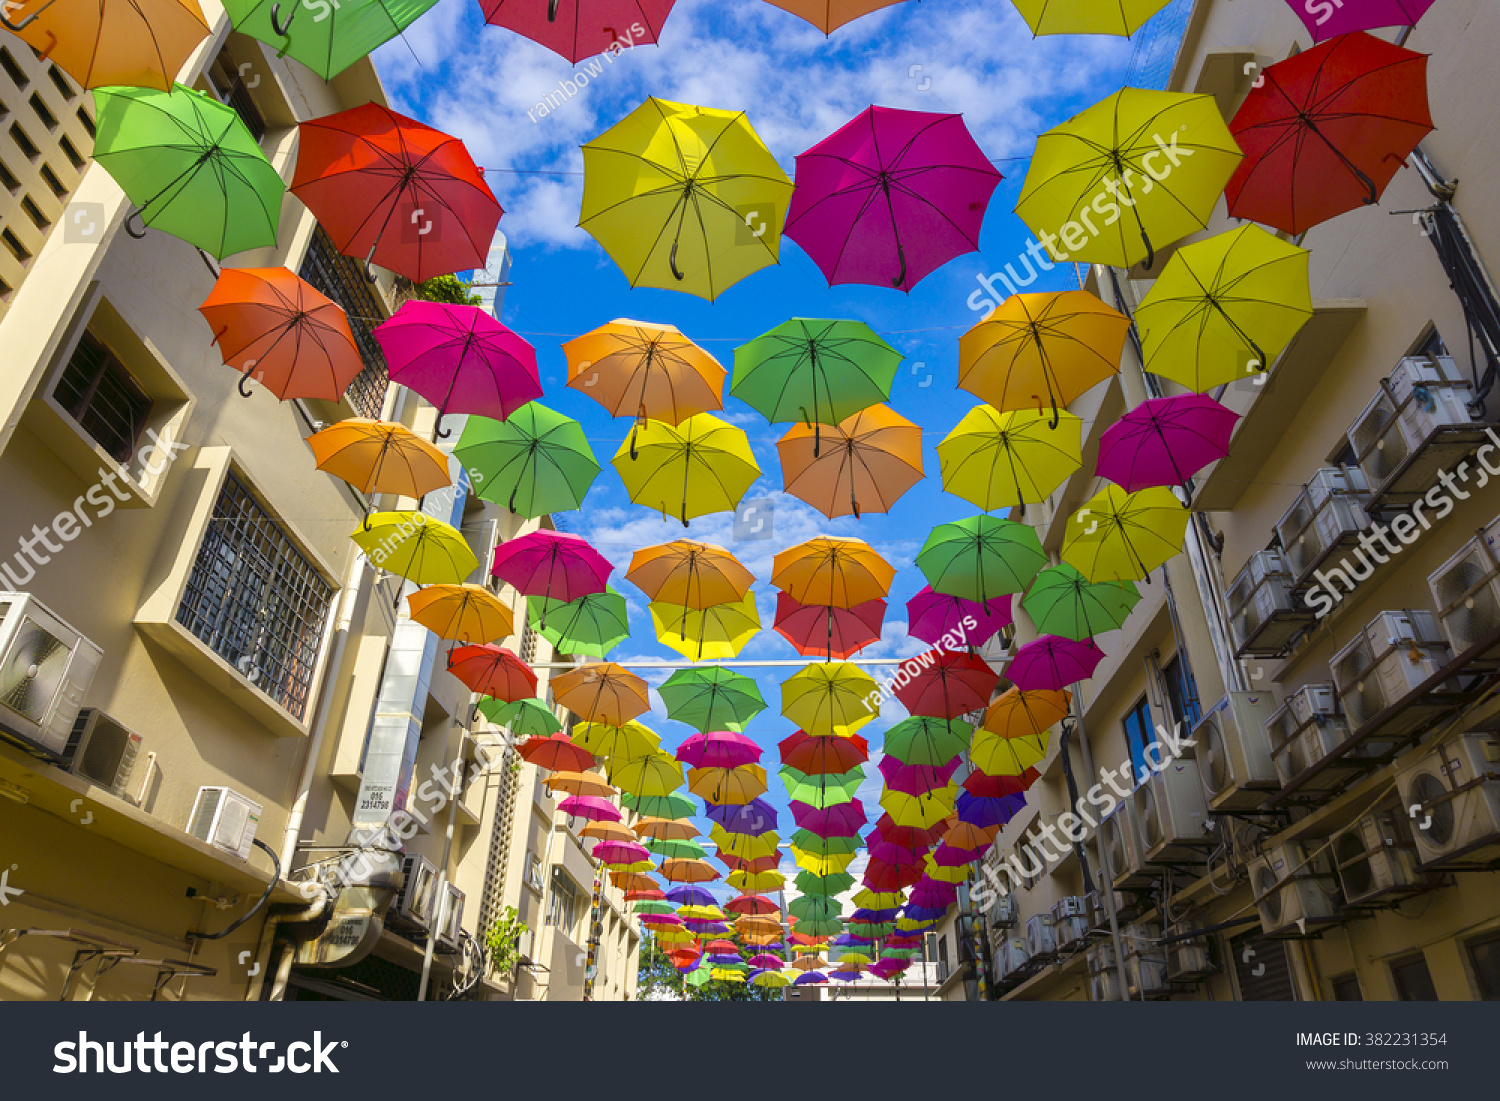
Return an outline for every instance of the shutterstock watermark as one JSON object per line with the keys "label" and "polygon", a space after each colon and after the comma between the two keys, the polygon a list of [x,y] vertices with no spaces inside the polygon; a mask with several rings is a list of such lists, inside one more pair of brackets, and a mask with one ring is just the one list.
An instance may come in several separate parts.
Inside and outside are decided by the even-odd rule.
{"label": "shutterstock watermark", "polygon": [[937,660],[937,650],[960,650],[971,632],[978,628],[978,621],[971,615],[965,615],[958,626],[941,637],[935,648],[902,662],[891,676],[885,679],[877,688],[866,696],[864,702],[873,709],[878,709],[884,700],[894,698],[896,689],[904,686]]}
{"label": "shutterstock watermark", "polygon": [[534,124],[545,117],[579,94],[588,84],[590,79],[598,79],[621,53],[634,46],[638,39],[644,39],[649,32],[637,21],[622,33],[617,33],[615,38],[600,56],[589,59],[583,66],[576,69],[571,77],[559,81],[557,91],[549,91],[527,114]]}

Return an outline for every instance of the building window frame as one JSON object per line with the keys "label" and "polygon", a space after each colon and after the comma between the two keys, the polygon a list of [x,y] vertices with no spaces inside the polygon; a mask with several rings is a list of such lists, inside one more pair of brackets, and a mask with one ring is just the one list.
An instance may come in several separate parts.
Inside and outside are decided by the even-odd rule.
{"label": "building window frame", "polygon": [[[1391,981],[1396,1001],[1439,1001],[1429,963],[1421,950],[1396,957],[1387,961],[1387,968]],[[1424,996],[1431,990],[1432,997]]]}
{"label": "building window frame", "polygon": [[1132,766],[1132,787],[1138,786],[1141,777],[1151,774],[1145,748],[1155,740],[1154,720],[1148,695],[1143,694],[1127,712],[1121,721],[1128,753]]}

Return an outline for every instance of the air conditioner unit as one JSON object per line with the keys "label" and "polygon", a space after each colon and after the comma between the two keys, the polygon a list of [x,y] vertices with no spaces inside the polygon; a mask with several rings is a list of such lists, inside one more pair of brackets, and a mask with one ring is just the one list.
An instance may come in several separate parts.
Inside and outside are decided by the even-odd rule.
{"label": "air conditioner unit", "polygon": [[394,929],[425,932],[430,930],[434,920],[438,872],[436,867],[428,858],[409,852],[402,857],[403,883],[391,905],[386,921]]}
{"label": "air conditioner unit", "polygon": [[527,927],[519,935],[517,939],[517,957],[520,962],[525,963],[533,962],[535,954],[535,932]]}
{"label": "air conditioner unit", "polygon": [[1276,710],[1275,700],[1269,692],[1235,692],[1230,693],[1205,715],[1190,735],[1197,744],[1194,753],[1209,809],[1216,811],[1254,810],[1264,799],[1264,792],[1278,788],[1276,768],[1272,760],[1267,723]]}
{"label": "air conditioner unit", "polygon": [[1400,360],[1386,380],[1398,401],[1404,402],[1416,386],[1445,385],[1469,386],[1469,381],[1455,360],[1450,356],[1409,356]]}
{"label": "air conditioner unit", "polygon": [[82,701],[102,658],[101,650],[27,593],[0,592],[0,731],[13,737],[28,751],[57,760],[64,756]]}
{"label": "air conditioner unit", "polygon": [[1086,955],[1090,997],[1091,1001],[1117,1001],[1124,1000],[1124,993],[1121,986],[1112,942],[1104,941],[1090,948]]}
{"label": "air conditioner unit", "polygon": [[991,929],[1006,929],[1013,928],[1018,920],[1018,906],[1015,896],[1009,893],[997,895],[986,916],[988,922]]}
{"label": "air conditioner unit", "polygon": [[1231,633],[1237,652],[1241,655],[1269,656],[1281,653],[1316,615],[1295,598],[1293,579],[1289,573],[1268,576],[1251,594],[1246,604],[1230,616]]}
{"label": "air conditioner unit", "polygon": [[1086,902],[1084,898],[1076,896],[1066,896],[1054,903],[1052,910],[1052,927],[1054,940],[1059,951],[1075,947],[1084,941],[1088,933],[1089,925],[1086,913]]}
{"label": "air conditioner unit", "polygon": [[1168,763],[1162,771],[1153,775],[1137,789],[1132,799],[1135,809],[1140,851],[1144,864],[1182,863],[1199,859],[1196,849],[1213,844],[1205,828],[1208,814],[1198,771],[1198,763],[1190,758],[1178,758]]}
{"label": "air conditioner unit", "polygon": [[262,805],[232,789],[219,786],[202,786],[198,791],[192,810],[187,831],[193,837],[242,860],[249,858],[262,810]]}
{"label": "air conditioner unit", "polygon": [[441,912],[441,925],[437,937],[438,946],[452,951],[458,951],[462,929],[462,920],[466,894],[451,883],[444,883],[445,904]]}
{"label": "air conditioner unit", "polygon": [[1291,574],[1280,551],[1272,548],[1254,553],[1236,576],[1226,592],[1226,604],[1231,617],[1250,604],[1253,593],[1269,578],[1280,576],[1290,582]]}
{"label": "air conditioner unit", "polygon": [[1127,997],[1132,999],[1169,990],[1168,979],[1166,947],[1159,943],[1163,939],[1160,927],[1154,924],[1133,924],[1122,930],[1125,947],[1124,965]]}
{"label": "air conditioner unit", "polygon": [[1320,562],[1340,548],[1355,543],[1359,533],[1370,525],[1360,497],[1344,494],[1332,495],[1316,505],[1305,488],[1278,523],[1277,528],[1288,568],[1298,582],[1303,581]]}
{"label": "air conditioner unit", "polygon": [[1412,449],[1398,417],[1397,404],[1399,399],[1381,388],[1356,419],[1346,435],[1368,484],[1379,490],[1409,457]]}
{"label": "air conditioner unit", "polygon": [[1289,697],[1287,703],[1299,726],[1307,723],[1316,715],[1338,715],[1337,691],[1332,683],[1304,685]]}
{"label": "air conditioner unit", "polygon": [[1442,384],[1417,386],[1413,388],[1410,396],[1402,401],[1398,416],[1399,424],[1412,451],[1419,451],[1439,429],[1450,427],[1470,428],[1474,423],[1468,411],[1468,403],[1472,398],[1472,389],[1467,385]]}
{"label": "air conditioner unit", "polygon": [[1407,808],[1413,819],[1412,835],[1421,865],[1442,864],[1463,855],[1481,862],[1500,856],[1500,735],[1467,733],[1434,749],[1397,777],[1402,806]]}
{"label": "air conditioner unit", "polygon": [[1500,566],[1487,539],[1482,535],[1472,540],[1429,577],[1428,582],[1437,610],[1437,617],[1445,637],[1457,655],[1463,654],[1500,629]]}
{"label": "air conditioner unit", "polygon": [[127,794],[143,738],[97,709],[79,709],[63,756],[69,771],[86,779],[118,797],[129,799]]}
{"label": "air conditioner unit", "polygon": [[[1168,978],[1175,981],[1196,981],[1217,973],[1218,969],[1214,963],[1209,940],[1206,936],[1173,942],[1166,945]],[[1189,931],[1189,927],[1183,922],[1171,927],[1170,931],[1173,936],[1179,936]]]}
{"label": "air conditioner unit", "polygon": [[1111,870],[1113,877],[1112,886],[1117,888],[1136,886],[1150,882],[1152,877],[1145,872],[1139,853],[1139,837],[1133,798],[1127,798],[1118,803],[1115,809],[1100,822],[1100,835],[1108,849]]}
{"label": "air conditioner unit", "polygon": [[1048,960],[1056,954],[1057,944],[1053,929],[1053,919],[1051,914],[1036,914],[1026,920],[1026,940],[1028,956],[1037,961]]}
{"label": "air conditioner unit", "polygon": [[1421,880],[1413,853],[1414,849],[1407,818],[1387,812],[1377,812],[1364,815],[1334,837],[1331,852],[1345,899],[1351,904],[1365,902],[1420,884]]}
{"label": "air conditioner unit", "polygon": [[1003,981],[1014,976],[1028,968],[1030,960],[1027,939],[1019,937],[1006,938],[1001,944],[1000,951],[994,954],[994,963],[998,981]]}
{"label": "air conditioner unit", "polygon": [[1079,896],[1066,896],[1057,900],[1054,904],[1051,911],[1055,922],[1068,917],[1085,916],[1087,911],[1086,900]]}
{"label": "air conditioner unit", "polygon": [[1272,847],[1250,861],[1249,872],[1263,931],[1267,935],[1304,932],[1309,922],[1325,923],[1335,917],[1339,898],[1336,876],[1321,872],[1322,859],[1304,867],[1306,856],[1303,846],[1295,841]]}
{"label": "air conditioner unit", "polygon": [[1415,610],[1382,612],[1342,650],[1337,653],[1330,664],[1344,714],[1352,730],[1358,730],[1386,708],[1412,693],[1451,660],[1451,651],[1446,642],[1429,641],[1441,635],[1431,612]]}
{"label": "air conditioner unit", "polygon": [[1366,495],[1369,491],[1367,481],[1359,466],[1336,466],[1318,469],[1307,482],[1306,491],[1314,508],[1318,507],[1332,495]]}

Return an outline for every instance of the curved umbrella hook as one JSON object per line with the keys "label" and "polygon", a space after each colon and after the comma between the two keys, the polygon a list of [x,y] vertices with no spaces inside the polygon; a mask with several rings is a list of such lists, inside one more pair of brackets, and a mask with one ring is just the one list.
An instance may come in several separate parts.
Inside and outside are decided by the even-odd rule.
{"label": "curved umbrella hook", "polygon": [[272,28],[277,35],[284,38],[289,37],[290,28],[297,11],[301,7],[300,3],[294,5],[291,14],[287,16],[285,23],[281,19],[281,3],[272,3],[270,11],[270,20]]}
{"label": "curved umbrella hook", "polygon": [[[144,212],[142,208],[132,208],[126,217],[123,228],[128,235],[136,239],[144,239],[146,235],[146,226],[143,216]],[[132,226],[132,220],[141,219],[141,228],[137,232]]]}
{"label": "curved umbrella hook", "polygon": [[250,391],[246,387],[251,378],[252,367],[246,369],[241,375],[237,384],[237,389],[241,396],[248,399],[252,396]]}
{"label": "curved umbrella hook", "polygon": [[555,22],[558,12],[560,4],[560,0],[548,0],[547,19],[549,23]]}
{"label": "curved umbrella hook", "polygon": [[685,279],[685,274],[678,269],[676,261],[679,242],[674,241],[669,256],[669,267],[675,279],[681,281]]}
{"label": "curved umbrella hook", "polygon": [[905,281],[908,269],[904,249],[898,239],[897,244],[898,254],[900,265],[900,271],[897,277],[892,282],[893,287],[899,289]]}

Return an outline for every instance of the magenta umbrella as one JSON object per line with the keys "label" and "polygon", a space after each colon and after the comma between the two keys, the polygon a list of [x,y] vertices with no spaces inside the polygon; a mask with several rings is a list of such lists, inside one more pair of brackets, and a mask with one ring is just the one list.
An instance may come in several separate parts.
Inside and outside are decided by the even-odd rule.
{"label": "magenta umbrella", "polygon": [[743,734],[725,731],[691,734],[678,748],[675,755],[678,760],[694,768],[734,768],[759,761],[763,751],[756,742]]}
{"label": "magenta umbrella", "polygon": [[650,852],[644,846],[630,842],[605,840],[596,844],[592,851],[593,857],[607,864],[628,864],[650,859]]}
{"label": "magenta umbrella", "polygon": [[941,844],[933,850],[933,860],[935,865],[942,867],[960,867],[975,863],[983,858],[985,849],[965,849],[945,844]]}
{"label": "magenta umbrella", "polygon": [[618,822],[622,820],[621,810],[607,800],[597,797],[571,796],[559,803],[558,809],[572,817],[578,817],[593,821],[603,821]]}
{"label": "magenta umbrella", "polygon": [[[373,331],[386,359],[391,381],[406,386],[437,406],[439,425],[445,412],[479,414],[501,422],[519,407],[542,396],[534,347],[478,307],[447,304],[412,299],[403,304],[397,312]],[[448,437],[452,431],[439,431],[437,437]]]}
{"label": "magenta umbrella", "polygon": [[1016,653],[1006,673],[1015,687],[1024,691],[1045,690],[1060,690],[1067,686],[1090,678],[1105,653],[1091,640],[1076,641],[1053,635],[1044,635],[1023,647]]}
{"label": "magenta umbrella", "polygon": [[[1005,627],[1013,623],[1012,598],[1009,594],[992,598],[985,603],[937,593],[928,585],[907,602],[910,635],[935,646],[942,645],[946,635],[951,647],[981,645]],[[977,626],[968,627],[968,620],[972,620]]]}
{"label": "magenta umbrella", "polygon": [[673,6],[674,0],[480,0],[480,6],[488,23],[514,31],[562,56],[574,64],[585,58],[608,51],[617,56],[623,50],[642,44],[655,43],[661,27]]}
{"label": "magenta umbrella", "polygon": [[882,757],[878,767],[887,789],[911,795],[920,796],[946,787],[961,762],[961,757],[955,757],[944,765],[936,768],[925,765],[908,765],[888,754]]}
{"label": "magenta umbrella", "polygon": [[1338,35],[1388,27],[1406,27],[1415,25],[1437,0],[1286,0],[1318,43]]}
{"label": "magenta umbrella", "polygon": [[934,880],[925,875],[912,889],[908,899],[908,905],[924,908],[945,908],[957,900],[957,889],[955,885]]}
{"label": "magenta umbrella", "polygon": [[872,833],[867,839],[869,855],[872,861],[880,862],[893,867],[914,867],[922,864],[927,852],[927,848],[910,848],[898,845]]}
{"label": "magenta umbrella", "polygon": [[768,970],[781,970],[785,965],[785,960],[773,955],[762,953],[751,958],[748,965],[754,968]]}
{"label": "magenta umbrella", "polygon": [[907,292],[926,275],[952,258],[978,249],[980,229],[991,194],[1002,178],[975,143],[960,115],[927,113],[872,106],[827,138],[796,157],[795,185],[783,233],[800,244],[832,284],[854,283],[891,286]]}
{"label": "magenta umbrella", "polygon": [[1185,394],[1147,400],[1124,415],[1101,435],[1097,473],[1130,492],[1152,487],[1182,484],[1205,466],[1228,455],[1231,437],[1239,415],[1203,394]]}
{"label": "magenta umbrella", "polygon": [[606,580],[614,567],[582,537],[573,534],[546,530],[538,530],[503,542],[496,548],[491,572],[526,596],[544,597],[539,627],[545,627],[546,601],[572,602],[585,596],[606,592]]}
{"label": "magenta umbrella", "polygon": [[858,798],[821,809],[799,801],[791,801],[790,808],[796,825],[824,838],[837,837],[855,837],[866,824],[865,809]]}

